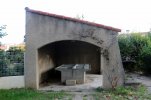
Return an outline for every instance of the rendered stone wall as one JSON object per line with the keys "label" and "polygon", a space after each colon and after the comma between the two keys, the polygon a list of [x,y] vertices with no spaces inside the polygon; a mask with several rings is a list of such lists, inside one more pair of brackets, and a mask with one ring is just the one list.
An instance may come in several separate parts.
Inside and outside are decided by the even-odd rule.
{"label": "rendered stone wall", "polygon": [[[123,67],[121,61],[119,49],[116,38],[117,36],[117,32],[112,30],[107,29],[94,26],[86,24],[81,24],[83,23],[67,20],[61,19],[59,18],[42,15],[30,12],[31,11],[26,11],[26,43],[25,64],[25,85],[26,87],[30,87],[38,89],[39,88],[40,78],[40,73],[52,68],[54,65],[54,63],[50,63],[53,57],[48,57],[44,58],[45,56],[47,56],[47,52],[40,53],[38,52],[42,52],[42,50],[38,51],[40,48],[48,44],[50,44],[54,42],[66,40],[74,40],[88,42],[86,43],[92,44],[104,49],[105,50],[102,50],[100,55],[101,59],[100,64],[101,62],[100,69],[102,70],[103,78],[103,84],[104,88],[111,88],[111,83],[108,79],[108,77],[110,73],[120,76],[119,80],[117,84],[118,85],[123,85],[124,81],[123,75],[124,73]],[[106,50],[108,51],[108,57],[104,56],[104,55],[103,51]],[[93,34],[93,37],[89,36],[85,37],[83,36],[88,33]],[[38,63],[40,62],[45,62],[45,67],[41,68],[42,65]],[[117,72],[112,72],[112,70],[113,64]],[[98,42],[103,41],[103,44]],[[47,65],[51,64],[50,65],[50,66]]]}
{"label": "rendered stone wall", "polygon": [[24,76],[9,76],[5,77],[0,77],[0,89],[6,89],[19,88],[24,88],[25,87]]}

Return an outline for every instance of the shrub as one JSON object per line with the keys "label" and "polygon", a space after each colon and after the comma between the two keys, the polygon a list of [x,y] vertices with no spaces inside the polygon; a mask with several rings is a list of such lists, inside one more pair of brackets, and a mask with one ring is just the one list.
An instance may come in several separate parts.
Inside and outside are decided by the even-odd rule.
{"label": "shrub", "polygon": [[142,63],[141,70],[146,74],[151,74],[151,43],[150,41],[149,45],[143,47],[142,51],[141,52],[141,59]]}
{"label": "shrub", "polygon": [[133,33],[131,34],[123,34],[119,35],[118,39],[119,43],[120,51],[121,51],[121,55],[124,67],[126,70],[127,71],[132,71],[132,72],[136,71],[140,71],[145,73],[149,73],[145,71],[148,71],[150,68],[151,62],[150,58],[151,60],[151,37],[150,35],[146,36],[144,36],[139,33]]}
{"label": "shrub", "polygon": [[24,49],[23,49],[19,47],[10,47],[9,50],[6,51],[0,50],[0,77],[3,76],[10,76],[23,75],[24,73]]}

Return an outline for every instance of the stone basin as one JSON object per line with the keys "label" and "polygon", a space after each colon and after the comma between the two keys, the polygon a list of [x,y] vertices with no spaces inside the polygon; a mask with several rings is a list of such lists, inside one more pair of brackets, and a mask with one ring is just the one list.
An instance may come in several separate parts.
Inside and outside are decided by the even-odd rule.
{"label": "stone basin", "polygon": [[90,70],[90,65],[88,64],[64,64],[56,68],[56,70],[61,71],[61,81],[62,83],[66,83],[66,81],[71,80],[75,80],[76,84],[81,84],[85,83],[85,72],[89,70]]}

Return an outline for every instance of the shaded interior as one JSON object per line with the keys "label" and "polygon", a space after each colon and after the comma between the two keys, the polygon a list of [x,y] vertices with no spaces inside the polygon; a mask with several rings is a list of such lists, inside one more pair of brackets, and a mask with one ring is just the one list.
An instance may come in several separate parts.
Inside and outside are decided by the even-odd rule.
{"label": "shaded interior", "polygon": [[61,81],[61,72],[55,70],[55,68],[63,64],[90,64],[91,66],[91,70],[86,72],[86,73],[93,74],[101,74],[100,61],[101,63],[100,54],[100,47],[94,45],[89,43],[80,41],[67,40],[65,41],[60,41],[52,43],[49,44],[42,47],[38,49],[38,56],[39,72],[39,76],[40,84],[41,84],[56,83]]}

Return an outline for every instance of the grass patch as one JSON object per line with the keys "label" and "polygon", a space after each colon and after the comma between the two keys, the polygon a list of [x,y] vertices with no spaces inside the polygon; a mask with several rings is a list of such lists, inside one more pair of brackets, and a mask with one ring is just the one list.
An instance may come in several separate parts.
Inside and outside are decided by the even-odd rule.
{"label": "grass patch", "polygon": [[23,89],[14,89],[4,90],[0,90],[0,100],[63,100],[61,99],[70,95],[62,91],[60,92],[46,92],[38,91],[31,89],[27,89],[21,88]]}
{"label": "grass patch", "polygon": [[151,100],[151,96],[148,92],[145,86],[141,85],[139,86],[137,88],[131,87],[133,86],[123,87],[119,87],[114,90],[103,90],[100,88],[99,87],[96,91],[98,92],[92,96],[96,99],[94,100],[100,100],[101,97],[101,100]]}
{"label": "grass patch", "polygon": [[[88,94],[82,95],[83,100],[87,100],[88,97],[91,96],[93,97],[93,100],[151,100],[151,94],[149,94],[145,86],[139,85],[141,86],[137,86],[137,88],[131,86],[123,87],[119,87],[114,90],[105,90],[101,88],[98,88],[97,87],[96,92],[94,92],[88,96]],[[39,91],[31,89],[27,89],[23,88],[21,89],[14,89],[4,90],[0,90],[0,100],[72,100],[74,97],[76,95],[71,93],[69,94],[64,91],[57,92],[51,91],[43,92],[45,91]]]}

